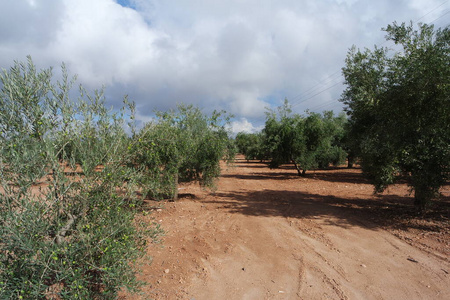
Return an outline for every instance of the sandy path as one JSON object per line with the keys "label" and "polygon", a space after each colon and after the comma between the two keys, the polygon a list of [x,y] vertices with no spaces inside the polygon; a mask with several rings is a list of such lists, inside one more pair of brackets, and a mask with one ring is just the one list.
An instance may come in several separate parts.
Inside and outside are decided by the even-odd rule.
{"label": "sandy path", "polygon": [[[291,169],[271,170],[260,164],[239,161],[234,168],[224,171],[215,194],[210,195],[194,186],[187,186],[181,193],[181,201],[174,203],[165,203],[163,209],[157,209],[152,215],[162,226],[166,232],[163,243],[149,246],[149,254],[154,257],[151,266],[143,266],[142,279],[150,283],[144,290],[151,298],[162,299],[402,299],[450,299],[450,269],[447,234],[440,248],[419,248],[397,237],[377,223],[372,217],[370,208],[386,200],[380,199],[373,201],[372,187],[363,181],[356,170],[338,170],[339,176],[332,171],[311,173],[307,178],[298,178]],[[397,197],[406,197],[406,188],[399,187],[389,192]]]}

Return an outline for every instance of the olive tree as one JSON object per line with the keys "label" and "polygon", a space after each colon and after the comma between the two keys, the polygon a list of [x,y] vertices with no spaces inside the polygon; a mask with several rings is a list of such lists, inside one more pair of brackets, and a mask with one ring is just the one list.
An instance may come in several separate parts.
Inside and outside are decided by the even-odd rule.
{"label": "olive tree", "polygon": [[264,132],[265,140],[264,144],[268,146],[269,152],[270,162],[269,166],[274,168],[286,163],[293,163],[299,175],[305,175],[306,171],[315,168],[325,168],[332,164],[336,165],[342,162],[346,155],[339,143],[343,134],[344,126],[346,119],[343,115],[335,118],[332,112],[326,112],[322,115],[317,113],[308,113],[306,117],[296,114],[293,115],[287,100],[286,99],[284,105],[279,107],[277,112],[273,111],[268,111]]}
{"label": "olive tree", "polygon": [[346,122],[345,115],[341,114],[335,118],[333,111],[326,111],[322,114],[314,113],[310,113],[303,119],[303,129],[304,141],[306,149],[300,154],[298,159],[305,169],[317,168],[322,169],[327,168],[331,164],[335,166],[343,163],[347,154],[346,153],[343,148],[343,144],[344,126]]}
{"label": "olive tree", "polygon": [[0,98],[0,299],[114,299],[121,287],[138,288],[138,283],[135,279],[135,260],[143,255],[147,238],[152,228],[135,220],[137,199],[136,192],[138,177],[134,170],[126,167],[129,140],[124,130],[126,118],[132,118],[133,105],[125,101],[123,108],[115,112],[106,108],[101,90],[90,96],[81,86],[78,100],[70,100],[70,90],[74,82],[63,67],[63,80],[53,83],[51,68],[38,71],[29,56],[27,63],[15,62],[14,66],[0,74],[1,85]]}
{"label": "olive tree", "polygon": [[234,156],[234,147],[225,128],[229,118],[224,112],[213,112],[212,116],[207,116],[198,108],[191,105],[178,105],[178,111],[156,112],[157,119],[145,125],[143,129],[135,136],[136,144],[132,151],[134,156],[133,165],[142,170],[145,175],[142,182],[149,196],[156,198],[168,197],[176,200],[178,193],[178,181],[198,181],[203,187],[213,187],[215,180],[220,174],[220,161],[224,159],[230,162]]}
{"label": "olive tree", "polygon": [[397,49],[381,48],[358,50],[354,47],[349,51],[343,71],[347,86],[342,96],[342,101],[346,106],[350,124],[349,139],[352,139],[352,151],[360,157],[363,170],[373,181],[377,192],[382,191],[399,177],[406,178],[414,191],[415,203],[422,209],[433,199],[438,196],[439,188],[449,179],[450,142],[450,27],[435,30],[433,25],[419,24],[417,28],[411,23],[410,25],[393,23],[385,28],[387,40],[395,43]]}
{"label": "olive tree", "polygon": [[262,132],[254,133],[249,133],[241,132],[236,135],[235,141],[237,149],[240,153],[244,155],[247,160],[252,160],[254,159],[262,161],[268,158],[267,148],[264,143],[264,135]]}
{"label": "olive tree", "polygon": [[289,163],[293,163],[300,176],[307,170],[302,171],[302,167],[299,163],[297,159],[301,153],[304,153],[306,148],[305,146],[303,132],[302,120],[301,116],[297,115],[292,116],[292,111],[287,100],[285,100],[283,106],[278,107],[278,111],[268,111],[266,114],[266,122],[263,131],[265,139],[265,143],[268,148],[270,161],[269,166],[272,168],[276,168],[283,164]]}

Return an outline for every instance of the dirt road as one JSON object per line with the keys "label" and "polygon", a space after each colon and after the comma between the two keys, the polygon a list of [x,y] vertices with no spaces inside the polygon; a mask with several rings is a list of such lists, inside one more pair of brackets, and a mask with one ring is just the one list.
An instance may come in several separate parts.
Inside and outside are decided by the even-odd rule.
{"label": "dirt road", "polygon": [[151,298],[162,299],[413,299],[450,299],[449,221],[448,208],[450,187],[444,187],[445,202],[428,217],[415,217],[407,187],[403,185],[396,185],[380,197],[374,196],[372,186],[365,182],[358,170],[340,169],[310,172],[305,178],[298,177],[290,167],[270,171],[265,165],[254,162],[248,163],[241,158],[234,166],[224,171],[215,194],[208,193],[193,185],[185,186],[180,192],[180,202],[153,203],[163,208],[155,208],[152,217],[166,232],[161,244],[152,244],[148,251],[153,258],[152,265],[143,265],[140,278],[150,284],[143,289]]}

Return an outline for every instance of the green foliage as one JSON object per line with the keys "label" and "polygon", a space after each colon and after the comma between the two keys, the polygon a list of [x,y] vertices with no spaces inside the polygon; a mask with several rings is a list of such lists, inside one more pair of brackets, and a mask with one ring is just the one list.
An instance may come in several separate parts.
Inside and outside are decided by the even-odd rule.
{"label": "green foliage", "polygon": [[94,96],[87,95],[81,87],[78,102],[72,102],[68,97],[72,84],[63,65],[63,81],[52,84],[52,69],[37,71],[30,57],[27,63],[16,62],[12,68],[0,75],[2,86],[0,97],[0,291],[0,299],[39,299],[50,298],[73,299],[113,299],[121,287],[136,288],[140,285],[135,279],[134,261],[143,255],[147,237],[157,233],[152,227],[135,220],[137,177],[135,170],[126,167],[129,142],[124,130],[124,117],[132,115],[133,106],[126,101],[123,108],[115,113],[105,108],[102,91],[96,92]]}
{"label": "green foliage", "polygon": [[342,96],[342,100],[347,106],[347,111],[350,117],[349,143],[352,152],[360,157],[364,172],[374,181],[376,191],[382,191],[399,177],[406,177],[415,193],[416,204],[423,208],[437,195],[440,188],[449,177],[450,147],[450,27],[434,30],[433,25],[420,24],[417,30],[412,26],[394,24],[385,28],[387,40],[395,42],[397,51],[391,51],[387,48],[366,49],[362,52],[354,47],[349,52],[343,72],[348,86]]}
{"label": "green foliage", "polygon": [[267,150],[264,143],[264,136],[262,132],[256,133],[247,133],[241,132],[236,135],[235,142],[237,147],[238,152],[244,155],[247,160],[252,160],[254,159],[262,161],[268,158]]}
{"label": "green foliage", "polygon": [[300,153],[301,153],[305,150],[305,146],[303,133],[302,118],[298,115],[291,117],[291,110],[288,102],[286,99],[283,106],[279,107],[277,112],[273,111],[267,112],[265,128],[263,130],[265,138],[265,143],[269,150],[271,161],[269,165],[270,167],[275,168],[282,164],[289,163],[294,163],[300,175],[300,167],[296,159]]}
{"label": "green foliage", "polygon": [[344,134],[344,126],[346,119],[344,115],[335,118],[332,112],[326,112],[322,115],[315,113],[309,113],[306,117],[298,115],[291,115],[291,110],[288,102],[286,99],[284,105],[278,108],[278,112],[268,112],[264,132],[265,139],[264,143],[269,149],[271,161],[269,166],[276,167],[282,164],[289,163],[293,163],[298,171],[299,175],[304,175],[307,170],[315,168],[325,168],[332,164],[336,165],[343,162],[346,155],[341,145]]}
{"label": "green foliage", "polygon": [[346,144],[345,143],[347,119],[344,112],[342,112],[336,117],[332,111],[324,111],[320,117],[324,132],[318,157],[318,164],[319,168],[326,168],[331,164],[335,166],[343,163],[348,155],[345,149]]}
{"label": "green foliage", "polygon": [[330,112],[325,112],[321,115],[316,113],[310,113],[302,120],[301,124],[303,136],[303,150],[298,153],[296,160],[302,168],[304,172],[309,169],[319,168],[321,169],[329,167],[330,164],[335,165],[341,164],[345,160],[346,154],[341,145],[341,140],[343,132],[343,125],[346,121],[346,118],[342,116],[334,117],[333,112],[329,111]]}
{"label": "green foliage", "polygon": [[220,175],[220,161],[224,158],[230,162],[234,155],[234,149],[226,131],[225,126],[228,121],[228,117],[222,118],[224,112],[214,112],[211,117],[204,115],[201,110],[192,106],[178,105],[178,111],[157,112],[157,120],[149,123],[134,137],[138,141],[131,151],[133,155],[132,164],[141,169],[145,176],[141,182],[151,197],[158,198],[168,197],[177,199],[178,181],[198,181],[202,186],[213,187],[215,179]]}

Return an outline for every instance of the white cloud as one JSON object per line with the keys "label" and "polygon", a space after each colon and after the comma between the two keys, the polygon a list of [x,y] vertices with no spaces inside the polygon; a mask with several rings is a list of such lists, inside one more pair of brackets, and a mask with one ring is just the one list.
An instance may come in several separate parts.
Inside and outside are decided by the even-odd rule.
{"label": "white cloud", "polygon": [[95,86],[103,84],[111,85],[116,82],[128,83],[135,79],[136,75],[135,70],[152,60],[156,54],[153,44],[161,35],[151,30],[138,12],[129,8],[125,8],[110,0],[99,0],[93,1],[81,0],[75,1],[66,1],[66,8],[65,21],[58,34],[58,38],[53,45],[54,51],[58,57],[68,63],[72,70],[80,75],[83,80]]}
{"label": "white cloud", "polygon": [[29,0],[25,1],[1,1],[0,6],[0,67],[7,68],[17,59],[24,60],[29,53],[39,67],[56,66],[65,61],[71,73],[79,74],[79,80],[90,88],[99,88],[104,83],[107,88],[108,101],[114,104],[120,102],[123,95],[127,94],[135,101],[143,120],[155,109],[162,110],[175,107],[175,103],[188,102],[209,109],[224,109],[254,125],[260,125],[264,120],[265,106],[276,106],[286,97],[293,100],[296,112],[303,112],[306,108],[339,109],[339,104],[332,99],[338,99],[343,87],[337,86],[306,101],[305,92],[313,88],[318,92],[339,81],[338,77],[328,85],[323,80],[343,67],[346,51],[354,44],[360,47],[370,47],[383,41],[384,33],[379,29],[394,21],[407,22],[421,18],[422,22],[433,21],[450,8],[450,4],[437,0],[392,1],[388,0],[371,1],[343,0],[293,1],[247,0],[211,1],[193,0],[129,0],[130,7],[124,7],[112,0]]}
{"label": "white cloud", "polygon": [[249,133],[253,133],[260,132],[263,128],[263,126],[255,126],[251,123],[245,118],[241,118],[238,120],[234,121],[230,123],[229,129],[231,132],[233,136],[241,132]]}

